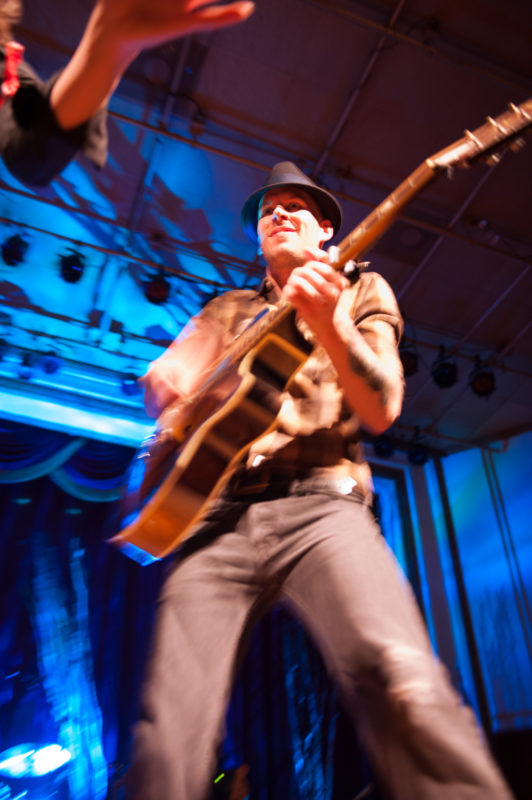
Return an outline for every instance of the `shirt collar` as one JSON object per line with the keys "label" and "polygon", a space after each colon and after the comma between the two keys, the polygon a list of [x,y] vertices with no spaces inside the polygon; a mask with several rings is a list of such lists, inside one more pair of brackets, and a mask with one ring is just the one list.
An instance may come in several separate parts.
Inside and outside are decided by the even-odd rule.
{"label": "shirt collar", "polygon": [[281,299],[281,292],[271,279],[266,276],[262,281],[256,296],[263,298],[270,304],[275,304]]}

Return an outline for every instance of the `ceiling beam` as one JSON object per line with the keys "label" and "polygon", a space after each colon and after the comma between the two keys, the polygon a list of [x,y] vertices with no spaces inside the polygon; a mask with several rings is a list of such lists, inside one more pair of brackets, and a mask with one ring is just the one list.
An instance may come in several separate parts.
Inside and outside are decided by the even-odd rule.
{"label": "ceiling beam", "polygon": [[[457,55],[453,55],[432,44],[428,44],[408,34],[403,33],[390,26],[386,26],[359,13],[350,8],[334,3],[329,0],[309,0],[312,4],[321,8],[328,13],[336,13],[364,27],[381,32],[384,35],[425,52],[431,56],[479,74],[488,79],[511,87],[518,92],[529,93],[530,84],[526,77],[517,72],[513,65],[501,63],[494,59],[492,55],[481,52],[472,52],[460,42],[450,37],[445,40],[440,38],[440,44],[450,46],[456,51]],[[429,22],[420,17],[419,22]],[[382,9],[375,9],[380,14]]]}
{"label": "ceiling beam", "polygon": [[[329,137],[324,149],[316,161],[312,174],[312,178],[316,180],[324,165],[331,151],[345,126],[348,119],[362,90],[366,85],[372,73],[386,43],[389,38],[387,34],[383,34],[373,50],[362,71],[362,75],[358,80],[347,101]],[[405,0],[399,0],[393,12],[388,25],[388,29],[393,29],[397,19],[404,5]]]}

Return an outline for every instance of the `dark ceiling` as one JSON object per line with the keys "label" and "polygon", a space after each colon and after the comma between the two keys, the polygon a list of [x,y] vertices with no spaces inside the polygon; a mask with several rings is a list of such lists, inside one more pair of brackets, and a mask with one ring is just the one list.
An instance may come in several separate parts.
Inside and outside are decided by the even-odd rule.
{"label": "dark ceiling", "polygon": [[[6,341],[0,375],[0,399],[8,416],[134,444],[147,427],[140,396],[123,393],[121,375],[140,373],[212,294],[229,288],[258,285],[262,264],[241,231],[238,216],[243,201],[277,160],[292,159],[341,198],[345,214],[341,239],[425,159],[484,122],[532,95],[532,6],[528,0],[513,0],[505,6],[491,0],[408,0],[394,4],[382,1],[258,0],[255,15],[241,26],[210,35],[194,36],[142,54],[130,68],[110,103],[110,159],[101,173],[81,158],[47,189],[33,192],[0,168],[1,239],[20,231],[29,243],[25,263],[14,268],[0,261],[0,336]],[[373,268],[387,277],[398,297],[406,321],[405,342],[416,344],[420,369],[407,380],[406,405],[393,434],[406,443],[418,427],[429,445],[446,452],[495,441],[532,428],[532,146],[530,142],[518,154],[507,150],[497,165],[476,164],[435,181],[412,201],[370,254]],[[44,77],[62,65],[80,37],[91,3],[59,0],[27,0],[19,38],[26,46],[28,58]],[[429,373],[442,344],[455,355],[458,382],[446,390],[436,387]],[[477,356],[493,368],[497,388],[487,399],[475,396],[467,381]],[[60,278],[58,258],[72,247],[86,257],[83,278],[75,285]],[[160,269],[171,283],[169,301],[157,307],[146,300],[143,287]],[[49,353],[60,357],[57,372],[48,371],[40,355]]]}

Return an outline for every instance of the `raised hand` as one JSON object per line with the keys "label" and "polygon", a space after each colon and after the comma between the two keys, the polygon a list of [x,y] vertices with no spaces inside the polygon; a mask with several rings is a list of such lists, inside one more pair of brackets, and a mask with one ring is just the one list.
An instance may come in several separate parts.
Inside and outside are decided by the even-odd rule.
{"label": "raised hand", "polygon": [[110,26],[112,33],[126,45],[138,49],[155,46],[177,37],[200,31],[210,31],[236,24],[248,18],[254,10],[255,4],[249,0],[238,0],[226,5],[212,4],[211,0],[98,0],[94,10],[101,13],[102,24],[106,27]]}
{"label": "raised hand", "polygon": [[72,57],[52,89],[51,106],[60,127],[70,129],[84,122],[108,101],[126,68],[142,48],[153,47],[194,32],[215,30],[244,21],[254,10],[254,3],[249,0],[237,0],[227,5],[207,5],[210,0],[97,0],[81,40]]}

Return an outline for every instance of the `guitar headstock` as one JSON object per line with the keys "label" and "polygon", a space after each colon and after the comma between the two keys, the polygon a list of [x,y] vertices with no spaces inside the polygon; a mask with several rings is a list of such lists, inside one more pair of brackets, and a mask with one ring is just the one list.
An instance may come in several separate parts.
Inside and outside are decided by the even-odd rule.
{"label": "guitar headstock", "polygon": [[532,124],[532,97],[519,105],[510,104],[508,110],[496,118],[488,117],[486,123],[473,131],[466,130],[464,137],[426,160],[427,165],[434,170],[447,169],[456,167],[467,166],[480,159],[496,162],[500,157],[501,152],[508,147],[518,147],[525,143],[521,140],[521,136]]}

